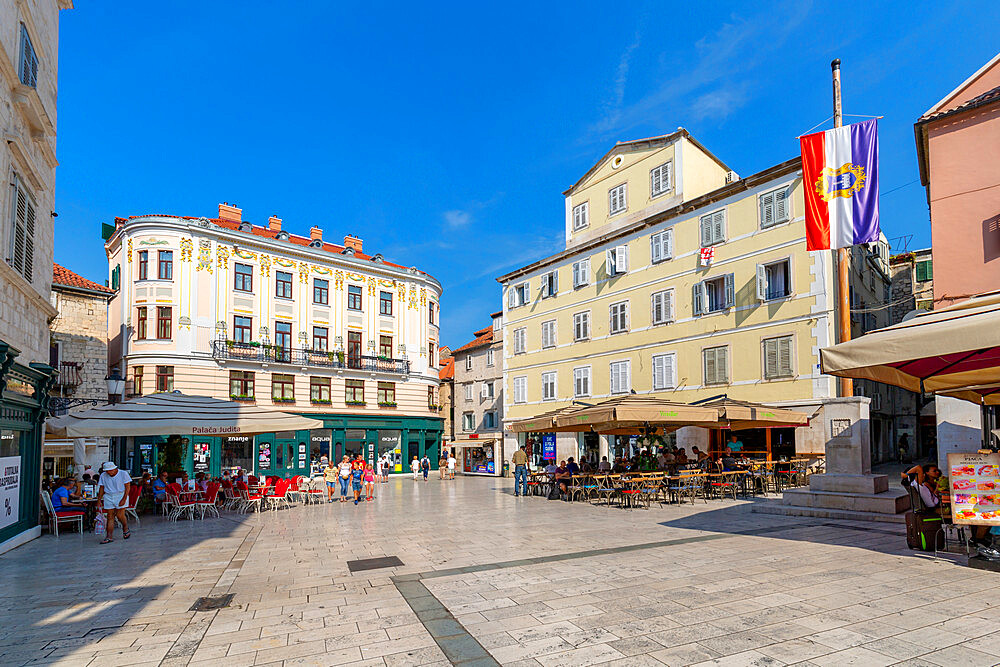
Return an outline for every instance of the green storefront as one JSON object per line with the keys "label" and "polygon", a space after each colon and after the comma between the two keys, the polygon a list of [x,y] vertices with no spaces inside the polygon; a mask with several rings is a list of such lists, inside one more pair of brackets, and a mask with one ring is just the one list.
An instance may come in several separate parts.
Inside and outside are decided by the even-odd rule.
{"label": "green storefront", "polygon": [[135,477],[147,471],[155,475],[162,468],[172,471],[186,470],[190,476],[200,471],[216,477],[237,467],[253,471],[257,476],[270,475],[286,477],[309,474],[311,462],[325,455],[336,460],[345,455],[355,456],[359,453],[372,463],[386,452],[392,452],[396,472],[409,472],[409,463],[415,455],[420,459],[426,454],[436,470],[440,451],[443,422],[440,418],[397,417],[384,415],[363,416],[307,413],[301,415],[324,421],[324,428],[307,431],[293,431],[224,437],[206,436],[162,436],[134,438],[128,467]]}
{"label": "green storefront", "polygon": [[48,394],[54,380],[54,371],[49,365],[33,363],[25,367],[14,362],[20,352],[0,340],[0,554],[39,535],[41,465],[44,423],[48,408]]}

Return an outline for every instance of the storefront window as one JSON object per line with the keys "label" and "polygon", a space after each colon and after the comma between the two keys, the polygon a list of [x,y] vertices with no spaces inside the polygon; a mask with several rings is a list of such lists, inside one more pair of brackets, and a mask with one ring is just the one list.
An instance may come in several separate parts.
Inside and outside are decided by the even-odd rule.
{"label": "storefront window", "polygon": [[[332,460],[331,444],[332,440],[332,431],[329,429],[319,429],[311,431],[311,450],[310,454],[312,462],[318,463],[321,457],[325,455]],[[334,463],[338,462],[334,459]]]}
{"label": "storefront window", "polygon": [[232,436],[222,438],[222,456],[221,465],[223,470],[233,470],[240,468],[253,471],[252,450],[252,438],[249,436]]}
{"label": "storefront window", "polygon": [[380,458],[384,453],[389,452],[392,458],[395,471],[403,471],[402,450],[400,445],[401,435],[401,431],[397,430],[379,430],[378,455]]}
{"label": "storefront window", "polygon": [[480,447],[463,447],[463,470],[468,473],[489,474],[495,474],[495,463],[493,457],[493,444],[485,444]]}
{"label": "storefront window", "polygon": [[345,433],[346,437],[345,454],[352,458],[356,457],[359,453],[363,453],[365,442],[366,433],[364,429],[347,429]]}
{"label": "storefront window", "polygon": [[588,432],[579,434],[579,459],[581,463],[586,462],[592,467],[596,469],[600,460],[600,436],[596,433]]}
{"label": "storefront window", "polygon": [[0,458],[5,457],[21,456],[20,443],[22,431],[4,430],[0,432]]}

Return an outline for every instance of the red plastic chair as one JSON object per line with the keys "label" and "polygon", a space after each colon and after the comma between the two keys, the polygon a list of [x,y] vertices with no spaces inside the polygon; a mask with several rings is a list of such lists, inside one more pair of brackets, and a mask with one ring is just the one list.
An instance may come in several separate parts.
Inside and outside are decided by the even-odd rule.
{"label": "red plastic chair", "polygon": [[207,485],[207,489],[203,499],[196,501],[196,505],[202,516],[203,519],[206,512],[213,512],[217,518],[219,513],[216,507],[216,501],[221,484],[216,482],[212,482]]}
{"label": "red plastic chair", "polygon": [[247,512],[254,508],[260,511],[263,498],[262,494],[250,493],[247,483],[237,482],[236,486],[241,500],[240,511]]}
{"label": "red plastic chair", "polygon": [[275,508],[280,501],[287,509],[289,506],[287,498],[287,494],[290,484],[290,480],[284,480],[278,479],[272,492],[266,494],[267,501]]}
{"label": "red plastic chair", "polygon": [[132,483],[130,486],[128,501],[128,505],[124,509],[126,515],[132,517],[137,528],[140,524],[139,517],[137,511],[137,504],[142,492],[142,487],[137,483]]}
{"label": "red plastic chair", "polygon": [[182,489],[180,484],[176,483],[172,483],[166,486],[166,494],[171,505],[171,511],[168,516],[168,520],[176,521],[181,515],[185,515],[192,519],[194,518],[197,505],[196,501],[186,499],[182,500]]}

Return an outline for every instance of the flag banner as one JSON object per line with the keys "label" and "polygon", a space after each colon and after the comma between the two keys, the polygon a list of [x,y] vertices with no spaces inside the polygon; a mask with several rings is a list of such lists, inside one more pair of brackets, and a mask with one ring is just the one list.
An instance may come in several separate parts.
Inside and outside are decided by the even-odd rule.
{"label": "flag banner", "polygon": [[807,250],[820,250],[849,247],[853,245],[878,241],[879,235],[878,154],[877,120],[871,120],[800,137],[803,174],[803,185],[806,213]]}
{"label": "flag banner", "polygon": [[700,249],[700,262],[701,266],[710,266],[714,260],[715,252],[715,247],[708,247]]}

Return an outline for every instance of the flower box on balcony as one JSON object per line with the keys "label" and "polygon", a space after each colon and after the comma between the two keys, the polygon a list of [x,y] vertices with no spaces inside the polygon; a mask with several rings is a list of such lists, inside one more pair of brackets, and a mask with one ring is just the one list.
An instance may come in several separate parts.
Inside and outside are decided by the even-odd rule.
{"label": "flower box on balcony", "polygon": [[397,407],[397,402],[392,402],[384,401],[378,403],[379,408],[380,407]]}
{"label": "flower box on balcony", "polygon": [[349,401],[345,401],[345,404],[349,406],[357,406],[362,407],[366,405],[367,404],[363,401],[353,401],[347,400]]}
{"label": "flower box on balcony", "polygon": [[254,402],[255,400],[254,396],[231,394],[229,399],[233,401],[244,402]]}
{"label": "flower box on balcony", "polygon": [[275,403],[294,403],[296,399],[292,398],[272,398],[272,402]]}
{"label": "flower box on balcony", "polygon": [[331,405],[333,401],[329,400],[311,399],[311,403],[315,405]]}

